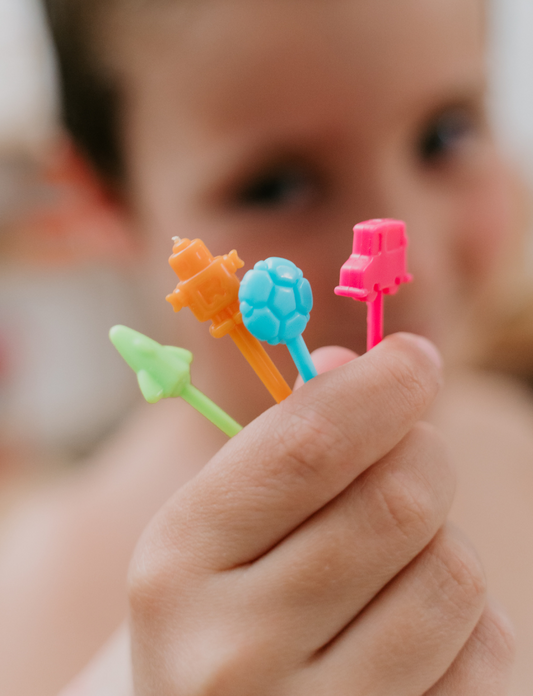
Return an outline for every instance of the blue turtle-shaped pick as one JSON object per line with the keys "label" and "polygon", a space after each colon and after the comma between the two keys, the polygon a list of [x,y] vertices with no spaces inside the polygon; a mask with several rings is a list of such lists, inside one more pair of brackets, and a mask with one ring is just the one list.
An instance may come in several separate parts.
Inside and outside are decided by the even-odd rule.
{"label": "blue turtle-shaped pick", "polygon": [[286,344],[304,381],[314,378],[317,373],[302,335],[308,323],[313,303],[311,286],[299,268],[289,260],[273,257],[255,264],[254,269],[247,272],[242,280],[239,293],[240,307],[245,326],[255,337],[272,345]]}

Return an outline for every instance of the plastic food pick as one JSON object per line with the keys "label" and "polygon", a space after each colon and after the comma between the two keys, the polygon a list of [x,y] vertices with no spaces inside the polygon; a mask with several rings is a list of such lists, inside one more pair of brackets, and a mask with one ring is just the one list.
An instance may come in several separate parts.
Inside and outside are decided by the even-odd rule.
{"label": "plastic food pick", "polygon": [[192,241],[175,237],[174,241],[173,254],[168,261],[180,280],[175,290],[166,298],[177,312],[188,306],[200,322],[211,320],[210,334],[218,339],[228,333],[268,390],[278,403],[291,394],[291,390],[258,340],[252,336],[243,324],[238,297],[240,282],[235,273],[244,264],[239,258],[235,250],[224,256],[213,257],[203,242],[198,239]]}
{"label": "plastic food pick", "polygon": [[243,428],[213,402],[191,384],[190,365],[193,359],[193,354],[184,349],[171,346],[163,346],[150,338],[125,326],[118,325],[112,328],[109,335],[112,342],[126,362],[136,373],[142,394],[149,403],[157,403],[161,398],[181,397],[208,419],[231,438]]}
{"label": "plastic food pick", "polygon": [[368,307],[367,322],[367,350],[371,349],[383,339],[383,294],[396,294],[401,284],[411,282],[413,277],[407,272],[407,253],[408,240],[403,222],[390,219],[378,219],[360,223],[354,227],[353,253],[341,269],[339,286],[334,290],[337,295],[351,297],[356,300],[365,301]]}
{"label": "plastic food pick", "polygon": [[280,258],[270,258],[256,264],[253,270],[248,271],[243,278],[239,294],[241,312],[245,326],[255,337],[272,345],[286,344],[301,376],[306,382],[318,375],[302,335],[308,323],[313,303],[313,298],[310,284],[303,276],[303,272],[290,261]]}

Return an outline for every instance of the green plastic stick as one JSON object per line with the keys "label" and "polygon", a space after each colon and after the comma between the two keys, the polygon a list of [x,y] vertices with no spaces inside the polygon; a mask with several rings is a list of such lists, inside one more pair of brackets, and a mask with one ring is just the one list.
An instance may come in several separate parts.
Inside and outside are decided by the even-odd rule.
{"label": "green plastic stick", "polygon": [[194,408],[201,413],[229,437],[232,437],[242,430],[242,427],[200,391],[191,384],[185,388],[182,394],[182,398]]}
{"label": "green plastic stick", "polygon": [[243,429],[239,424],[191,384],[190,365],[193,359],[193,354],[184,349],[171,346],[163,346],[150,338],[125,326],[118,325],[112,328],[109,335],[112,342],[129,366],[136,372],[139,385],[144,398],[150,403],[155,403],[164,398],[181,397],[231,438]]}

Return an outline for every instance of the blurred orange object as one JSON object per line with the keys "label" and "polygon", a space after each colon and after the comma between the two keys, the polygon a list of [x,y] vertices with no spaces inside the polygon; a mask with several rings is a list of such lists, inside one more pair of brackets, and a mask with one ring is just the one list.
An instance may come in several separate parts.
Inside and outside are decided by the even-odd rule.
{"label": "blurred orange object", "polygon": [[3,251],[12,259],[18,261],[57,264],[68,264],[92,260],[110,260],[121,263],[130,260],[135,250],[134,236],[129,232],[125,217],[118,202],[113,199],[90,166],[77,152],[68,139],[62,138],[54,146],[45,161],[27,209],[11,223]]}

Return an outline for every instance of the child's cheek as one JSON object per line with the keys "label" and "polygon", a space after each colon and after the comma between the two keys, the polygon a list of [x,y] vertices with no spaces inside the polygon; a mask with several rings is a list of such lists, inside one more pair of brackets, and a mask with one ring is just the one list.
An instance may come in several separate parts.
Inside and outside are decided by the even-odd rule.
{"label": "child's cheek", "polygon": [[476,283],[485,281],[503,269],[504,264],[520,250],[523,241],[524,219],[524,186],[517,174],[501,159],[495,157],[492,166],[488,166],[482,177],[465,189],[458,209],[457,246],[461,263],[468,280]]}

